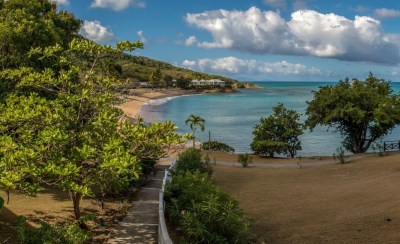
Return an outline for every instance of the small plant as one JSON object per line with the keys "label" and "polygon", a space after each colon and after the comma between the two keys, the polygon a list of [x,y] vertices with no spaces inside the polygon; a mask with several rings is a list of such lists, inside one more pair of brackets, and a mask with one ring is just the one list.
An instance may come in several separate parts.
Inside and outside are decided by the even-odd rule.
{"label": "small plant", "polygon": [[384,157],[384,145],[380,142],[381,143],[376,143],[372,145],[372,149],[376,151],[378,151],[378,155],[382,157],[383,155]]}
{"label": "small plant", "polygon": [[20,242],[25,244],[26,243],[55,243],[78,244],[83,243],[89,239],[90,235],[79,227],[79,221],[63,227],[52,225],[45,222],[41,222],[41,227],[35,229],[27,228],[26,223],[26,219],[23,217],[19,217],[17,220],[17,224],[16,228]]}
{"label": "small plant", "polygon": [[252,158],[249,154],[245,153],[247,154],[238,154],[238,162],[241,163],[242,167],[248,167],[252,162]]}
{"label": "small plant", "polygon": [[201,155],[199,150],[192,148],[190,148],[185,151],[179,154],[176,162],[176,166],[175,171],[190,172],[195,173],[193,172],[198,172],[211,174],[212,173],[212,169],[210,165],[209,166],[209,161],[208,159],[208,163],[201,160]]}
{"label": "small plant", "polygon": [[340,147],[336,149],[336,153],[333,154],[333,158],[335,161],[339,161],[342,165],[343,164],[346,162],[346,158],[345,151],[342,147]]}

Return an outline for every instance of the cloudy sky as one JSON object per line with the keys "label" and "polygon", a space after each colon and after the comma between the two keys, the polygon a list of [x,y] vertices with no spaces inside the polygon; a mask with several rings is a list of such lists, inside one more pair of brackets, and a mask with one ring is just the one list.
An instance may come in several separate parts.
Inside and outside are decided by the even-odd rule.
{"label": "cloudy sky", "polygon": [[132,0],[53,0],[58,2],[58,9],[72,12],[83,21],[81,34],[99,43],[110,44],[123,40],[140,40],[145,43],[145,48],[133,54],[145,56],[195,70],[223,75],[241,80],[262,81],[335,81],[347,77],[365,78],[370,71],[380,77],[394,81],[400,81],[400,5],[393,0],[360,0],[344,1],[308,0]]}

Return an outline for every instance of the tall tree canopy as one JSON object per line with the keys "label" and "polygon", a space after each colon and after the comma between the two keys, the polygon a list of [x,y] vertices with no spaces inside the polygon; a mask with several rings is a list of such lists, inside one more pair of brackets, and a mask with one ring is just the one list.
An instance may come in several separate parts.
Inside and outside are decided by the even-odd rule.
{"label": "tall tree canopy", "polygon": [[344,138],[343,144],[345,148],[353,153],[362,153],[367,151],[373,142],[387,135],[396,125],[400,123],[400,94],[394,94],[390,86],[390,82],[378,78],[370,74],[368,78],[364,81],[354,79],[350,82],[348,79],[342,80],[337,84],[322,87],[314,93],[314,99],[308,103],[306,114],[308,117],[306,124],[311,130],[318,125],[326,125],[335,128]]}
{"label": "tall tree canopy", "polygon": [[294,157],[299,149],[301,151],[301,143],[298,137],[303,133],[303,125],[299,122],[300,114],[294,110],[285,108],[283,104],[279,103],[277,106],[273,107],[273,113],[268,117],[260,119],[260,123],[255,126],[253,133],[254,137],[250,147],[257,155],[268,155],[272,157],[275,153],[282,153]]}
{"label": "tall tree canopy", "polygon": [[59,44],[66,47],[73,38],[77,36],[81,24],[80,20],[76,19],[73,14],[63,11],[56,12],[56,5],[48,0],[0,0],[0,69],[12,67],[16,67],[20,65],[27,65],[28,59],[27,54],[32,47],[44,47]]}

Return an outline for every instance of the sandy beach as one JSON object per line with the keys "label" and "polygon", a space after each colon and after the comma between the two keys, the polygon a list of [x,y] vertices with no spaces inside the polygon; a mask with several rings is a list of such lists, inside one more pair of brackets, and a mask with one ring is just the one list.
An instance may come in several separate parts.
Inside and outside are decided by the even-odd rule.
{"label": "sandy beach", "polygon": [[168,97],[179,96],[184,95],[195,94],[197,93],[193,91],[189,91],[178,89],[158,90],[144,89],[134,89],[129,96],[124,97],[125,102],[117,106],[124,111],[125,115],[131,118],[135,118],[140,111],[141,107],[147,102],[153,99],[158,99]]}

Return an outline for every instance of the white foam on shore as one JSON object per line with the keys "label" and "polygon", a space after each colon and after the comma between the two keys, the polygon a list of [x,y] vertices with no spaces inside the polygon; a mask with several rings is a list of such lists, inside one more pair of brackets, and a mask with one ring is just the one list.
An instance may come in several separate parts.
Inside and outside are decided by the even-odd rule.
{"label": "white foam on shore", "polygon": [[190,96],[199,95],[203,95],[201,94],[183,94],[185,95],[171,96],[170,96],[162,98],[156,99],[152,99],[144,103],[143,105],[149,106],[156,105],[161,105],[166,103],[172,100],[181,97]]}

